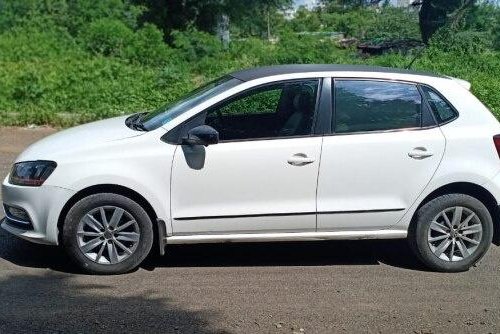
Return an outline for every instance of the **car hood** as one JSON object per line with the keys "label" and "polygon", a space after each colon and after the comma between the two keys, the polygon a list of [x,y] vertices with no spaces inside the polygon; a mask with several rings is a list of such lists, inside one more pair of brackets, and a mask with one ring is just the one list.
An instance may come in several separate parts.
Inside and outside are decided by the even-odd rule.
{"label": "car hood", "polygon": [[17,157],[16,162],[32,160],[48,160],[58,155],[70,152],[85,150],[91,147],[97,147],[109,142],[120,140],[141,135],[146,132],[133,130],[126,126],[125,121],[128,116],[122,116],[86,124],[63,130],[47,137],[31,145]]}

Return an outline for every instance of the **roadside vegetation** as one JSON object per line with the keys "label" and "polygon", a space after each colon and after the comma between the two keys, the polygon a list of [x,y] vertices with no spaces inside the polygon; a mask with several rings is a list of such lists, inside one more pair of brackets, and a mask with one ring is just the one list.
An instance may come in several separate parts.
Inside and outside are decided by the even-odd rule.
{"label": "roadside vegetation", "polygon": [[[184,8],[171,8],[170,13],[155,10],[155,1],[108,0],[104,1],[77,0],[0,0],[0,125],[44,124],[66,126],[113,116],[154,109],[203,83],[233,70],[260,65],[299,63],[324,63],[365,64],[405,68],[413,61],[412,68],[458,77],[470,81],[474,93],[500,118],[500,8],[487,2],[475,3],[455,15],[455,19],[443,22],[430,38],[426,46],[395,50],[379,55],[363,55],[355,47],[364,41],[373,44],[394,40],[422,40],[418,9],[383,6],[375,7],[361,4],[340,6],[334,1],[326,1],[324,7],[311,11],[301,8],[292,19],[285,19],[282,10],[290,5],[290,1],[258,1],[231,17],[230,31],[231,41],[226,45],[214,34],[213,23],[202,16],[190,17]],[[238,1],[233,0],[230,7],[238,8]],[[339,40],[338,32],[343,33],[343,40]]]}

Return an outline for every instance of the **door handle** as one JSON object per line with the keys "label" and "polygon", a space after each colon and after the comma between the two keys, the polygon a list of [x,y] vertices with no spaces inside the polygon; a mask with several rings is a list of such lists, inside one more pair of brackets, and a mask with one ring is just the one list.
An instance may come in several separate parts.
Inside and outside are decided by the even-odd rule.
{"label": "door handle", "polygon": [[416,147],[412,149],[408,154],[409,157],[414,159],[419,160],[427,158],[433,156],[433,154],[430,150],[429,152],[425,147]]}
{"label": "door handle", "polygon": [[290,165],[295,166],[301,166],[309,164],[315,161],[315,159],[311,157],[309,157],[305,154],[301,153],[299,153],[292,155],[287,161]]}

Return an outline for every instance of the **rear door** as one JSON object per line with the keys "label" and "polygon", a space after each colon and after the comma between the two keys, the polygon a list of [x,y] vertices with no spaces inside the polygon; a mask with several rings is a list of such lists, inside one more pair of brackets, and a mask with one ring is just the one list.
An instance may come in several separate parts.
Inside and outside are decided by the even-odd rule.
{"label": "rear door", "polygon": [[386,228],[397,223],[431,179],[441,160],[445,147],[445,139],[422,98],[420,90],[415,84],[402,82],[352,79],[340,79],[334,81],[332,134],[324,138],[318,184],[318,231],[347,230],[365,230]]}

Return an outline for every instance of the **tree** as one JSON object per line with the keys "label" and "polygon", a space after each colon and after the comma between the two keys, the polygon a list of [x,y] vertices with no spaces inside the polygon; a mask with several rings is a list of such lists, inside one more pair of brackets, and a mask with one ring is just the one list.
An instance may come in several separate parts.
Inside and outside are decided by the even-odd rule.
{"label": "tree", "polygon": [[422,0],[417,4],[421,5],[419,16],[419,23],[421,32],[421,36],[424,43],[428,43],[433,34],[441,27],[447,24],[449,24],[451,28],[457,28],[464,19],[468,12],[475,4],[478,0]]}
{"label": "tree", "polygon": [[130,0],[108,0],[104,1],[86,0],[0,0],[0,31],[24,22],[28,22],[32,25],[35,20],[42,21],[50,21],[59,26],[65,27],[72,35],[76,35],[78,31],[91,22],[95,20],[107,18],[119,20],[131,28],[136,28],[137,18],[142,13],[142,8],[132,5]]}
{"label": "tree", "polygon": [[145,6],[146,10],[142,18],[146,22],[150,22],[155,24],[163,30],[167,36],[174,30],[182,30],[190,26],[200,30],[212,33],[215,32],[221,21],[224,16],[233,24],[237,25],[242,31],[251,30],[251,27],[259,27],[259,30],[267,31],[267,23],[269,15],[276,10],[283,9],[292,4],[292,0],[255,0],[251,1],[239,0],[186,0],[182,1],[160,0],[134,0],[134,3]]}

